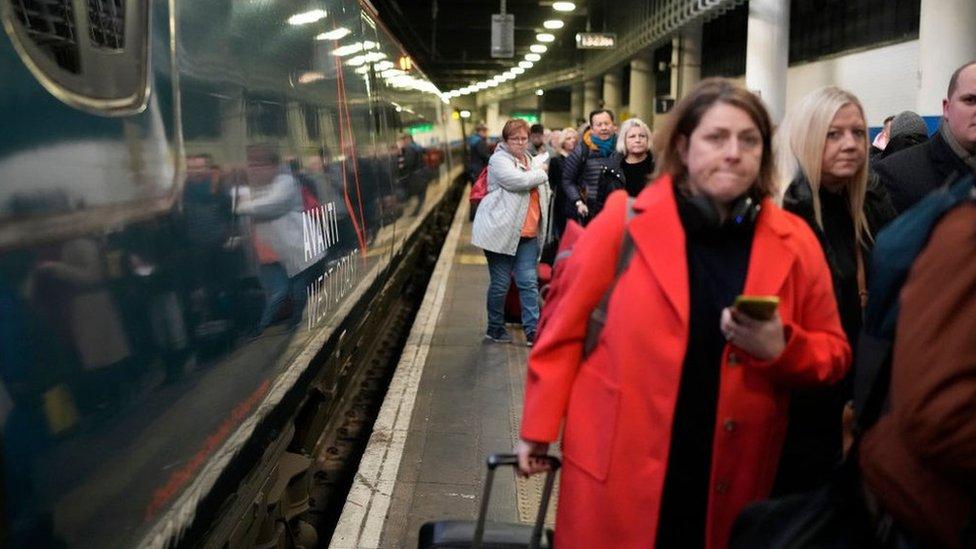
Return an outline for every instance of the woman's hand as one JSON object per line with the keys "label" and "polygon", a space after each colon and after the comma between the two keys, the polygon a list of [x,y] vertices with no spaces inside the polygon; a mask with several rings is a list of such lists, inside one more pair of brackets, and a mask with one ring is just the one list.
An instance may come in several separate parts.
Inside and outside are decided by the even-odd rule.
{"label": "woman's hand", "polygon": [[539,459],[535,456],[543,456],[547,454],[549,445],[548,443],[537,442],[520,439],[516,448],[516,454],[518,458],[518,472],[519,476],[525,477],[545,471],[549,470],[549,460]]}
{"label": "woman's hand", "polygon": [[588,217],[588,209],[585,203],[581,201],[577,201],[576,208],[578,213],[581,219]]}
{"label": "woman's hand", "polygon": [[770,320],[758,320],[750,317],[732,307],[724,308],[721,316],[720,327],[727,341],[759,360],[764,361],[772,360],[781,354],[786,345],[784,329],[778,310]]}

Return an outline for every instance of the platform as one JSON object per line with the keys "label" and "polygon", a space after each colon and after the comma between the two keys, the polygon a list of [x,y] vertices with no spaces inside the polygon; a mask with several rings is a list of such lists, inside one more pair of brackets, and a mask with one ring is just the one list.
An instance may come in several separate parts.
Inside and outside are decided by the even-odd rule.
{"label": "platform", "polygon": [[[418,531],[423,522],[447,518],[476,519],[485,476],[485,458],[491,452],[509,452],[514,448],[520,420],[527,353],[524,334],[518,327],[508,326],[516,342],[507,345],[484,340],[486,323],[485,296],[489,277],[483,252],[471,245],[467,201],[461,201],[395,375],[330,545],[333,549],[416,547]],[[507,471],[496,475],[488,520],[532,523],[541,494],[542,476],[521,480]],[[551,505],[549,523],[554,519]]]}

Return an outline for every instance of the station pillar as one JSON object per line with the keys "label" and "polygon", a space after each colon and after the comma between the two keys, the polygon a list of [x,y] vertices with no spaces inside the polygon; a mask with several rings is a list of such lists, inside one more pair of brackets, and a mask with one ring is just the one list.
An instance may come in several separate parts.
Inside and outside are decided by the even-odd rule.
{"label": "station pillar", "polygon": [[493,102],[487,104],[486,112],[485,123],[488,128],[489,135],[500,136],[505,121],[501,119],[500,102]]}
{"label": "station pillar", "polygon": [[649,125],[652,125],[652,119],[654,95],[654,79],[652,62],[646,54],[641,54],[631,59],[630,65],[629,102],[629,110],[633,116],[639,118]]}
{"label": "station pillar", "polygon": [[972,0],[921,0],[920,9],[919,42],[919,90],[916,111],[923,116],[942,115],[942,101],[945,97],[949,80],[953,71],[963,64],[976,59],[976,40],[973,36],[973,29],[976,29],[976,3]]}
{"label": "station pillar", "polygon": [[780,122],[785,113],[789,42],[789,18],[790,0],[750,0],[749,5],[746,68],[746,87],[752,91],[759,93],[767,107],[774,123]]}
{"label": "station pillar", "polygon": [[586,119],[592,111],[597,109],[599,105],[600,87],[600,82],[598,78],[595,78],[585,81],[584,86],[583,112],[581,118]]}
{"label": "station pillar", "polygon": [[697,20],[681,29],[675,50],[677,70],[672,73],[676,81],[672,87],[676,92],[676,97],[680,99],[687,95],[690,91],[701,79],[702,20]]}
{"label": "station pillar", "polygon": [[614,116],[619,116],[619,112],[621,104],[622,95],[621,84],[621,77],[618,69],[613,69],[603,75],[603,104],[604,108],[614,111]]}
{"label": "station pillar", "polygon": [[584,117],[583,112],[583,84],[571,84],[570,107],[571,125],[575,127],[580,119]]}

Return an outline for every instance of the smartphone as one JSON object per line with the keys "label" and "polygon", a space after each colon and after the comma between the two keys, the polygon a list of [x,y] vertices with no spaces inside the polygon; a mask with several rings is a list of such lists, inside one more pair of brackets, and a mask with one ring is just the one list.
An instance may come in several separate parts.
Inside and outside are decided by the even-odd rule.
{"label": "smartphone", "polygon": [[779,304],[779,296],[756,296],[740,295],[735,299],[734,306],[735,309],[751,318],[758,320],[768,320],[772,318]]}

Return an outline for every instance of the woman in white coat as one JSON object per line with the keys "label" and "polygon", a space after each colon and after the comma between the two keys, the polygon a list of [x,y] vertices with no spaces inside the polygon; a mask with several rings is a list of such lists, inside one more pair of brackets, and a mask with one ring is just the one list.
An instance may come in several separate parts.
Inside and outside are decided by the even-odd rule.
{"label": "woman in white coat", "polygon": [[550,192],[544,159],[534,162],[526,151],[529,129],[525,120],[513,119],[506,123],[502,132],[502,139],[488,163],[488,193],[479,205],[473,225],[472,244],[484,249],[488,262],[490,281],[487,296],[488,328],[485,338],[497,342],[511,342],[512,338],[504,327],[504,302],[513,273],[519,292],[522,320],[527,346],[533,345],[539,316],[539,296],[537,280],[537,265],[542,245],[548,233]]}

